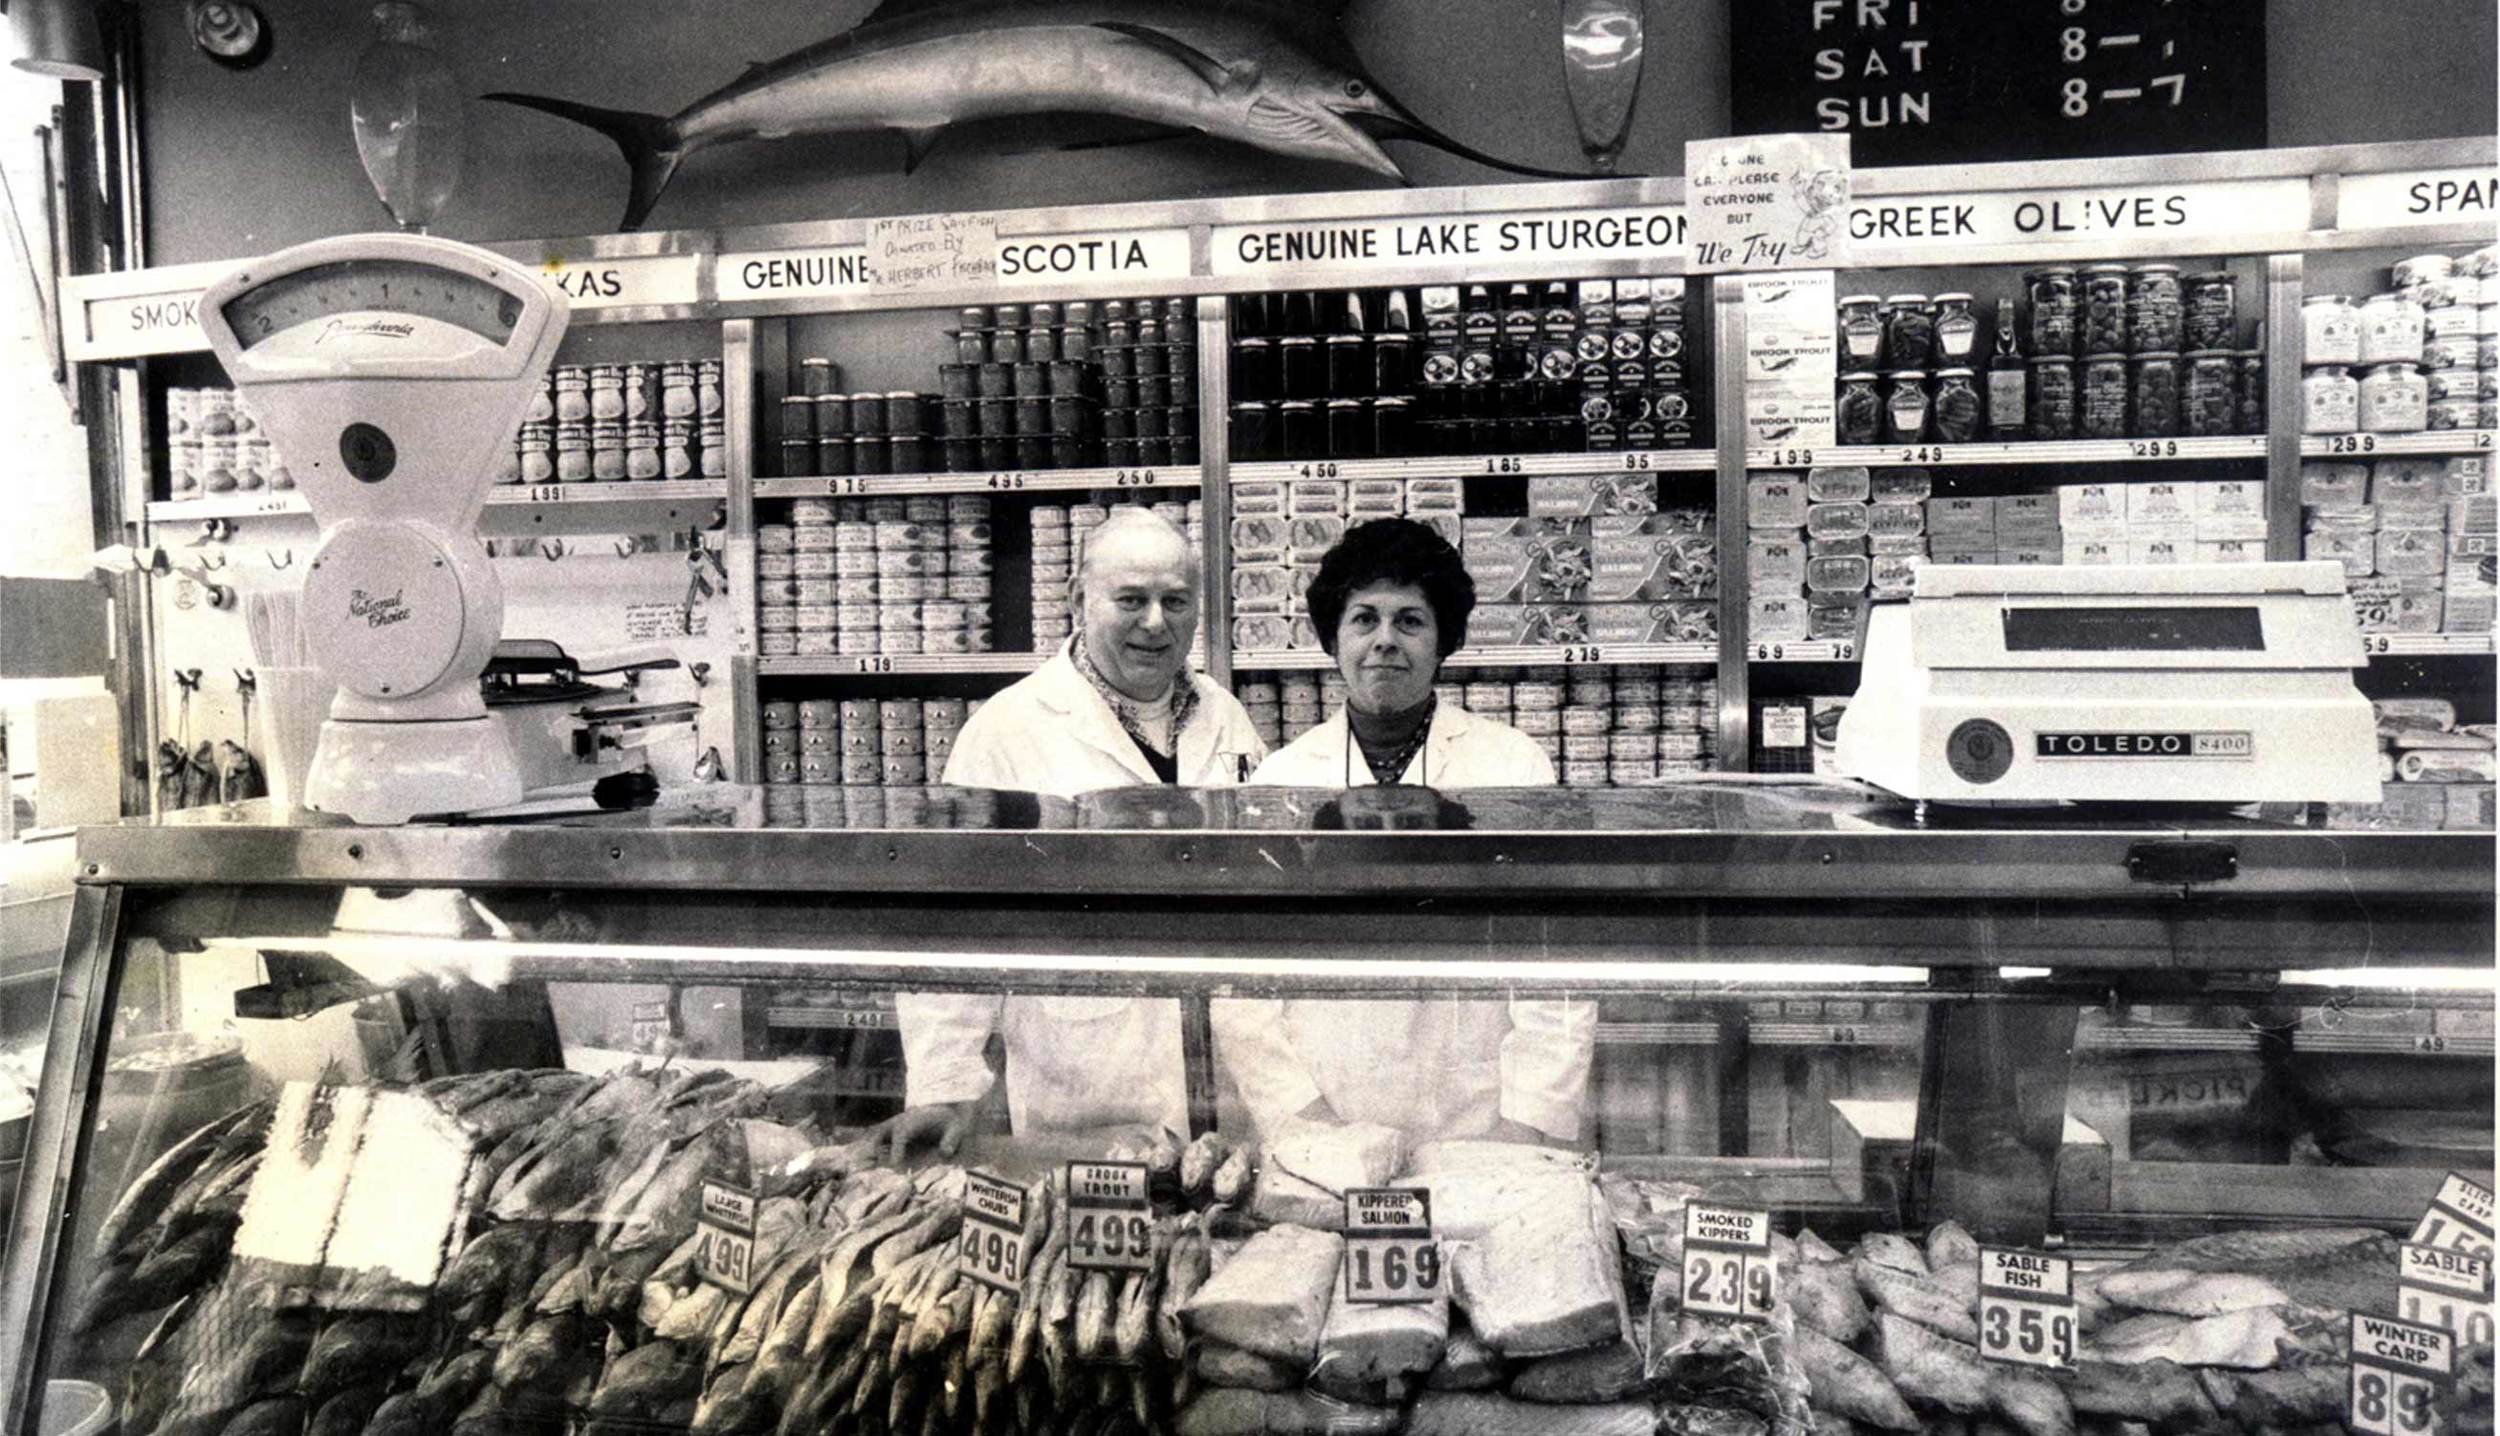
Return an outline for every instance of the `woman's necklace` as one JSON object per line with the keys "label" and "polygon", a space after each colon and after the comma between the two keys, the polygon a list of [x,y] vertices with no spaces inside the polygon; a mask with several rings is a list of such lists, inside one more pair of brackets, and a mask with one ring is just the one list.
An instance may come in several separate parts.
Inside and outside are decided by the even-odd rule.
{"label": "woman's necklace", "polygon": [[1361,747],[1364,758],[1378,784],[1391,785],[1398,783],[1409,765],[1423,748],[1429,736],[1437,698],[1427,698],[1408,737],[1393,748],[1378,751],[1357,732],[1353,715],[1349,708],[1347,720],[1350,739]]}

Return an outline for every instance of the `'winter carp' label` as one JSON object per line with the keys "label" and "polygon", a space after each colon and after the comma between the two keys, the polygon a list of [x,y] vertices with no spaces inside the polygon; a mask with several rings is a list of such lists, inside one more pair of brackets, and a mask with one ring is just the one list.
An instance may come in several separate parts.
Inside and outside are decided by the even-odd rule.
{"label": "'winter carp' label", "polygon": [[2432,1327],[2357,1313],[2351,1316],[2351,1373],[2348,1420],[2352,1430],[2365,1436],[2423,1436],[2444,1430],[2442,1400],[2453,1379],[2454,1344],[2449,1332]]}
{"label": "'winter carp' label", "polygon": [[1417,1188],[1350,1188],[1344,1194],[1346,1217],[1343,1293],[1349,1303],[1375,1305],[1428,1305],[1444,1297],[1444,1268],[1432,1228],[1429,1190]]}
{"label": "'winter carp' label", "polygon": [[1082,1270],[1143,1271],[1152,1265],[1152,1224],[1148,1210],[1146,1165],[1139,1163],[1105,1162],[1070,1162],[1067,1167],[1069,1237],[1068,1256],[1070,1266]]}
{"label": "'winter carp' label", "polygon": [[2076,1329],[2072,1298],[2071,1261],[2022,1249],[1980,1247],[1978,1316],[1981,1356],[2009,1363],[2061,1369],[2073,1367]]}
{"label": "'winter carp' label", "polygon": [[958,1259],[959,1270],[966,1277],[1005,1292],[1020,1293],[1026,1268],[1027,1193],[1022,1187],[978,1170],[968,1172]]}
{"label": "'winter carp' label", "polygon": [[1683,1308],[1690,1312],[1738,1319],[1768,1320],[1778,1304],[1778,1271],[1769,1247],[1771,1227],[1768,1210],[1689,1203],[1685,1210],[1685,1253],[1681,1276]]}

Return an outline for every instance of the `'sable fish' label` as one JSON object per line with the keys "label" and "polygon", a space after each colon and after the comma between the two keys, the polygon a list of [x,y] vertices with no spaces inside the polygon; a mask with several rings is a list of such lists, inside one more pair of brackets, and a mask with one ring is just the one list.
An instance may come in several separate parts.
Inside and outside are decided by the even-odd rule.
{"label": "'sable fish' label", "polygon": [[1979,1259],[1980,1289],[1978,1307],[1981,1356],[2012,1364],[2061,1369],[2073,1367],[2076,1332],[2072,1296],[2072,1265],[2069,1260],[2018,1249],[1981,1247]]}

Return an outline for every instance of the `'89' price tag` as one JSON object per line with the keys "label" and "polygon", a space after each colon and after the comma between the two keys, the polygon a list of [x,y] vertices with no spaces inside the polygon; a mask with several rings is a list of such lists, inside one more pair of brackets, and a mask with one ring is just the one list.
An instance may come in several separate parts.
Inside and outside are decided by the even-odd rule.
{"label": "'89' price tag", "polygon": [[1687,1312],[1751,1320],[1768,1320],[1777,1308],[1779,1288],[1777,1265],[1770,1251],[1770,1217],[1767,1210],[1693,1204],[1686,1206],[1684,1253],[1681,1280],[1682,1305]]}
{"label": "'89' price tag", "polygon": [[1429,1305],[1444,1298],[1444,1264],[1433,1235],[1428,1190],[1399,1188],[1350,1188],[1344,1194],[1346,1218],[1343,1294],[1348,1303],[1374,1305]]}
{"label": "'89' price tag", "polygon": [[2071,1283],[2072,1269],[2069,1260],[2026,1250],[1980,1247],[1978,1317],[1981,1356],[2002,1362],[2067,1370],[2074,1365],[2076,1325]]}
{"label": "'89' price tag", "polygon": [[1069,1235],[1068,1258],[1071,1267],[1081,1270],[1142,1271],[1151,1267],[1153,1223],[1149,1214],[1147,1168],[1143,1163],[1103,1162],[1069,1162],[1067,1169]]}
{"label": "'89' price tag", "polygon": [[2449,1332],[2431,1327],[2356,1313],[2351,1316],[2351,1373],[2347,1424],[2364,1436],[2425,1436],[2448,1429],[2443,1417],[2454,1376],[2454,1344]]}
{"label": "'89' price tag", "polygon": [[987,1173],[968,1172],[957,1267],[965,1277],[1007,1293],[1020,1293],[1026,1267],[1027,1194],[1024,1188]]}

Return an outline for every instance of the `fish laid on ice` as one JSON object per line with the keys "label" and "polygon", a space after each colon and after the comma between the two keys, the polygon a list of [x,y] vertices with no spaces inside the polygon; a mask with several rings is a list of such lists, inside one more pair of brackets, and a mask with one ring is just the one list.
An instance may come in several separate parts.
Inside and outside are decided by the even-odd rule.
{"label": "fish laid on ice", "polygon": [[1893,1381],[1872,1363],[1809,1325],[1797,1326],[1790,1350],[1808,1382],[1814,1406],[1882,1430],[1919,1431],[1919,1420],[1902,1399]]}
{"label": "fish laid on ice", "polygon": [[1976,1284],[1966,1296],[1927,1277],[1910,1275],[1896,1268],[1879,1264],[1862,1252],[1853,1264],[1853,1277],[1872,1303],[1964,1343],[1976,1343],[1978,1336],[1974,1307]]}
{"label": "fish laid on ice", "polygon": [[484,98],[540,110],[595,129],[620,146],[633,171],[624,229],[641,225],[684,160],[696,150],[737,141],[892,130],[905,138],[909,173],[950,125],[983,119],[1081,112],[1221,138],[1287,156],[1344,164],[1402,181],[1406,176],[1376,142],[1383,137],[1419,141],[1494,168],[1558,178],[1578,177],[1499,161],[1426,125],[1368,75],[1330,19],[1304,7],[1251,0],[1219,6],[1144,0],[988,0],[934,6],[889,0],[880,13],[851,31],[758,66],[670,117],[602,108],[532,95],[493,93]]}
{"label": "fish laid on ice", "polygon": [[2117,1306],[2200,1318],[2259,1307],[2287,1305],[2393,1314],[2399,1243],[2384,1233],[2374,1232],[2364,1238],[2314,1254],[2255,1263],[2234,1270],[2210,1270],[2198,1265],[2175,1265],[2151,1256],[2102,1276],[2095,1286],[2098,1296]]}

